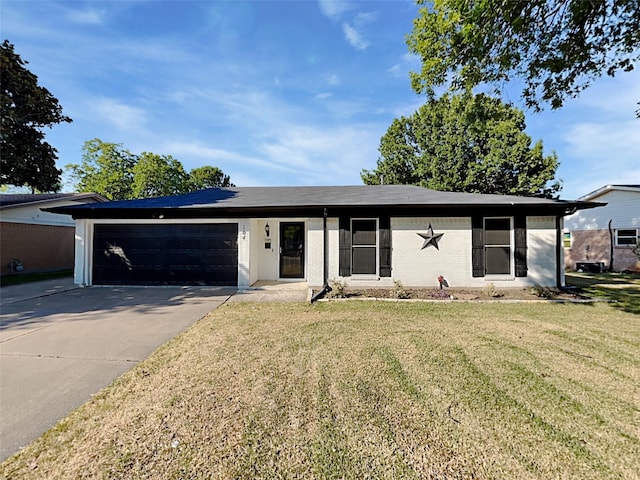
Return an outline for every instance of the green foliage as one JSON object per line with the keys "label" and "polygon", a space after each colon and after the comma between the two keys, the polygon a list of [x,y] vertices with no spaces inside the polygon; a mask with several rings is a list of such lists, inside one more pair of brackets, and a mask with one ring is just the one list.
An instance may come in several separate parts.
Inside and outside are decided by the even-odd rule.
{"label": "green foliage", "polygon": [[332,298],[346,298],[346,293],[347,285],[345,281],[336,279],[330,281],[331,292],[329,296]]}
{"label": "green foliage", "polygon": [[410,51],[422,59],[422,70],[411,74],[412,87],[417,92],[433,95],[435,87],[444,85],[454,90],[468,90],[480,84],[492,84],[497,89],[516,77],[525,83],[522,96],[527,106],[537,109],[545,102],[558,109],[567,98],[575,97],[595,79],[605,73],[611,76],[620,71],[631,71],[640,54],[640,3],[636,0],[537,0],[515,1],[493,0],[474,1],[446,0],[417,0],[421,7],[407,42]]}
{"label": "green foliage", "polygon": [[542,286],[535,284],[530,290],[532,294],[540,298],[548,299],[550,300],[556,298],[558,295],[558,291],[550,289],[550,288]]}
{"label": "green foliage", "polygon": [[217,167],[207,166],[196,168],[191,170],[189,174],[191,185],[191,189],[196,190],[218,187],[230,187],[234,186],[231,182],[229,176],[224,174],[222,170]]}
{"label": "green foliage", "polygon": [[4,185],[27,186],[33,191],[46,192],[59,190],[61,170],[56,168],[57,152],[44,138],[42,128],[63,122],[72,122],[70,118],[62,114],[62,108],[55,97],[45,88],[39,85],[37,77],[24,66],[28,63],[15,52],[12,44],[6,39],[0,46],[0,152],[0,183]]}
{"label": "green foliage", "polygon": [[541,140],[531,146],[531,139],[525,132],[525,119],[522,111],[495,98],[481,94],[477,95],[445,96],[438,99],[431,99],[411,116],[395,119],[382,139],[379,149],[381,156],[374,171],[363,170],[361,176],[365,184],[412,184],[443,191],[507,194],[552,197],[560,191],[561,185],[554,178],[558,163],[556,154],[544,156]]}
{"label": "green foliage", "polygon": [[133,169],[137,161],[136,157],[127,150],[120,144],[104,142],[97,138],[85,142],[83,147],[82,164],[66,164],[66,169],[70,170],[70,176],[75,182],[77,192],[93,192],[98,193],[111,200],[122,200],[135,198],[133,194]]}
{"label": "green foliage", "polygon": [[66,166],[78,192],[96,192],[111,200],[118,200],[175,195],[206,188],[221,186],[233,186],[229,177],[216,167],[207,166],[196,168],[187,175],[181,162],[169,155],[160,155],[144,151],[140,156],[131,153],[120,144],[104,142],[97,138],[84,143],[81,164],[70,164]]}
{"label": "green foliage", "polygon": [[182,165],[179,161],[170,156],[163,156],[147,152],[143,152],[139,157],[132,171],[134,180],[132,186],[132,192],[133,198],[142,198],[164,196],[186,193],[189,191],[189,178]]}
{"label": "green foliage", "polygon": [[400,281],[396,280],[394,280],[394,286],[392,287],[391,292],[390,291],[392,297],[398,299],[408,299],[410,298],[410,294],[406,291],[403,285]]}

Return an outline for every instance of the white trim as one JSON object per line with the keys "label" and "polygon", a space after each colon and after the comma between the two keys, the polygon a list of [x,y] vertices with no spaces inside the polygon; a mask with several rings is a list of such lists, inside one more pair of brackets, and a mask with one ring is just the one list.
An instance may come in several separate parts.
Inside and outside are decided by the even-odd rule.
{"label": "white trim", "polygon": [[616,190],[621,191],[640,192],[640,188],[629,185],[613,185],[609,184],[602,187],[583,196],[578,198],[579,201],[588,201],[603,195],[604,194]]}
{"label": "white trim", "polygon": [[[620,248],[633,248],[637,245],[640,238],[640,229],[632,227],[630,228],[617,228],[614,230],[615,234],[615,239],[614,243],[615,247]],[[628,244],[619,244],[619,230],[631,231],[635,231],[635,235],[634,237],[626,235],[622,238],[635,238],[635,242]]]}

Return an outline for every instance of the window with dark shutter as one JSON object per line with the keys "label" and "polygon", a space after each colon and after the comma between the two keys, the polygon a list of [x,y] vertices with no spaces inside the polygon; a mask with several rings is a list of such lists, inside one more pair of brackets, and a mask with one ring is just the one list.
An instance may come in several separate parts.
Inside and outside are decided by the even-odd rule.
{"label": "window with dark shutter", "polygon": [[485,236],[485,275],[491,275],[511,274],[511,218],[485,218],[484,222]]}
{"label": "window with dark shutter", "polygon": [[375,219],[354,219],[351,224],[352,232],[352,274],[366,274],[375,275],[377,272],[377,227]]}
{"label": "window with dark shutter", "polygon": [[485,273],[484,250],[484,237],[483,218],[480,216],[473,216],[472,219],[472,277],[484,277]]}
{"label": "window with dark shutter", "polygon": [[380,217],[378,226],[379,232],[379,273],[380,277],[391,277],[391,236],[390,217]]}
{"label": "window with dark shutter", "polygon": [[514,240],[515,246],[514,253],[515,275],[517,277],[526,277],[528,269],[527,262],[527,241],[526,220],[526,216],[523,215],[514,217]]}
{"label": "window with dark shutter", "polygon": [[346,277],[351,276],[351,219],[347,216],[341,216],[339,219],[339,276]]}

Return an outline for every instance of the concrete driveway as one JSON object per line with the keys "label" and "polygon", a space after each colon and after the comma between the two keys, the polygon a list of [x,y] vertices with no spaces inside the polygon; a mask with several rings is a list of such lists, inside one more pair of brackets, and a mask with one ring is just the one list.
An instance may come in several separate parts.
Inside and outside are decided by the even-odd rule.
{"label": "concrete driveway", "polygon": [[231,288],[195,287],[104,287],[76,288],[70,283],[53,282],[1,288],[0,296],[0,462],[35,439],[119,376],[147,357],[157,348],[228,299],[236,290]]}

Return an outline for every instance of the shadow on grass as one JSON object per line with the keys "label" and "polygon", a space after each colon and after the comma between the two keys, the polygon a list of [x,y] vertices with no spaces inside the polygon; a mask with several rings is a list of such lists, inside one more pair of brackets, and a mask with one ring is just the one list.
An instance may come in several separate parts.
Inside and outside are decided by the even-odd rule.
{"label": "shadow on grass", "polygon": [[26,273],[7,275],[0,277],[0,287],[40,281],[60,278],[71,277],[73,274],[73,270],[69,269],[51,272],[35,273]]}
{"label": "shadow on grass", "polygon": [[629,313],[640,314],[640,275],[634,274],[600,273],[580,273],[572,272],[566,274],[566,282],[567,286],[576,287],[582,293],[590,296],[601,297],[605,297],[615,301],[612,305],[617,308]]}

